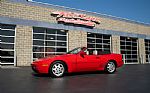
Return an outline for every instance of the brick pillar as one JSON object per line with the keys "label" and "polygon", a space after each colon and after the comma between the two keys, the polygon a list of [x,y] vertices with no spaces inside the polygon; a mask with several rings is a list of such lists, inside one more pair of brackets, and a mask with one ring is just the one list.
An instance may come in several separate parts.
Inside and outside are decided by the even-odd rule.
{"label": "brick pillar", "polygon": [[68,45],[69,43],[68,47],[69,49],[67,50],[75,49],[73,48],[80,47],[87,47],[87,32],[79,31],[69,31],[68,34]]}
{"label": "brick pillar", "polygon": [[30,66],[30,65],[32,61],[32,27],[27,26],[17,25],[16,30],[16,44],[15,48],[16,52],[16,65],[19,66]]}
{"label": "brick pillar", "polygon": [[115,53],[119,53],[120,55],[120,36],[118,36],[112,35],[112,41],[111,39],[112,43],[112,52]]}
{"label": "brick pillar", "polygon": [[138,40],[138,44],[139,54],[139,58],[140,56],[139,60],[141,64],[145,64],[146,63],[146,59],[145,48],[145,44],[144,39],[139,38]]}

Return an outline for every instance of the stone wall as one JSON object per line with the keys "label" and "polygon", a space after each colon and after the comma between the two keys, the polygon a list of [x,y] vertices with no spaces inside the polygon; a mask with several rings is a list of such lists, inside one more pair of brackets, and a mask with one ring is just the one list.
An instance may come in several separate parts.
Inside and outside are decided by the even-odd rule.
{"label": "stone wall", "polygon": [[69,50],[73,49],[77,47],[87,47],[87,32],[79,31],[69,31],[68,34],[68,42],[69,46],[68,44]]}
{"label": "stone wall", "polygon": [[30,66],[30,65],[32,61],[32,27],[27,26],[17,25],[16,30],[16,41],[15,45],[16,55],[16,65],[19,66]]}

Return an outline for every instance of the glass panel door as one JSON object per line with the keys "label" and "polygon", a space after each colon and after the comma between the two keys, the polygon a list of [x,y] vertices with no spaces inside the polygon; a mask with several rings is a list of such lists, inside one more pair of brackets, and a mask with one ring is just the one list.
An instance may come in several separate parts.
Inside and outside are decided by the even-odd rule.
{"label": "glass panel door", "polygon": [[150,63],[150,40],[146,39],[145,40],[145,48],[146,60],[147,63]]}
{"label": "glass panel door", "polygon": [[15,60],[15,47],[14,49],[15,41],[15,25],[1,24],[0,25],[0,64],[3,65],[14,65],[15,61],[14,58]]}
{"label": "glass panel door", "polygon": [[87,45],[88,49],[93,50],[91,51],[95,51],[95,50],[99,53],[103,51],[109,51],[110,53],[111,49],[111,35],[98,34],[94,33],[87,33]]}
{"label": "glass panel door", "polygon": [[33,60],[36,60],[38,58],[42,58],[48,56],[59,55],[63,54],[67,52],[67,31],[65,30],[56,29],[42,28],[38,27],[34,27],[33,30]]}
{"label": "glass panel door", "polygon": [[124,57],[125,64],[137,64],[138,62],[138,51],[137,38],[127,37],[122,37],[121,35],[120,40],[120,45],[121,53],[125,58]]}

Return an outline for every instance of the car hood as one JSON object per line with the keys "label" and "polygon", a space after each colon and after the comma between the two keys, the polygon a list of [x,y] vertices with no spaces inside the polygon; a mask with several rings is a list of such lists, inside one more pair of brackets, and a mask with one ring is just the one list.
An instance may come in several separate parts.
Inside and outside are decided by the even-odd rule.
{"label": "car hood", "polygon": [[63,57],[63,58],[66,57],[73,55],[75,54],[65,54],[61,55],[51,55],[44,58],[41,58],[35,61],[39,61],[48,60],[55,59],[59,59]]}

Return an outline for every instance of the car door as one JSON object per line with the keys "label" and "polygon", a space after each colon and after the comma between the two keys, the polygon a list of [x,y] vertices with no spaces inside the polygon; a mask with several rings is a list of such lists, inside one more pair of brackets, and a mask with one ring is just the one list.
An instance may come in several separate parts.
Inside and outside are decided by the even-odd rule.
{"label": "car door", "polygon": [[99,56],[97,55],[92,54],[88,55],[85,55],[81,56],[80,53],[77,57],[77,70],[80,71],[90,71],[97,70],[99,66],[100,62]]}

